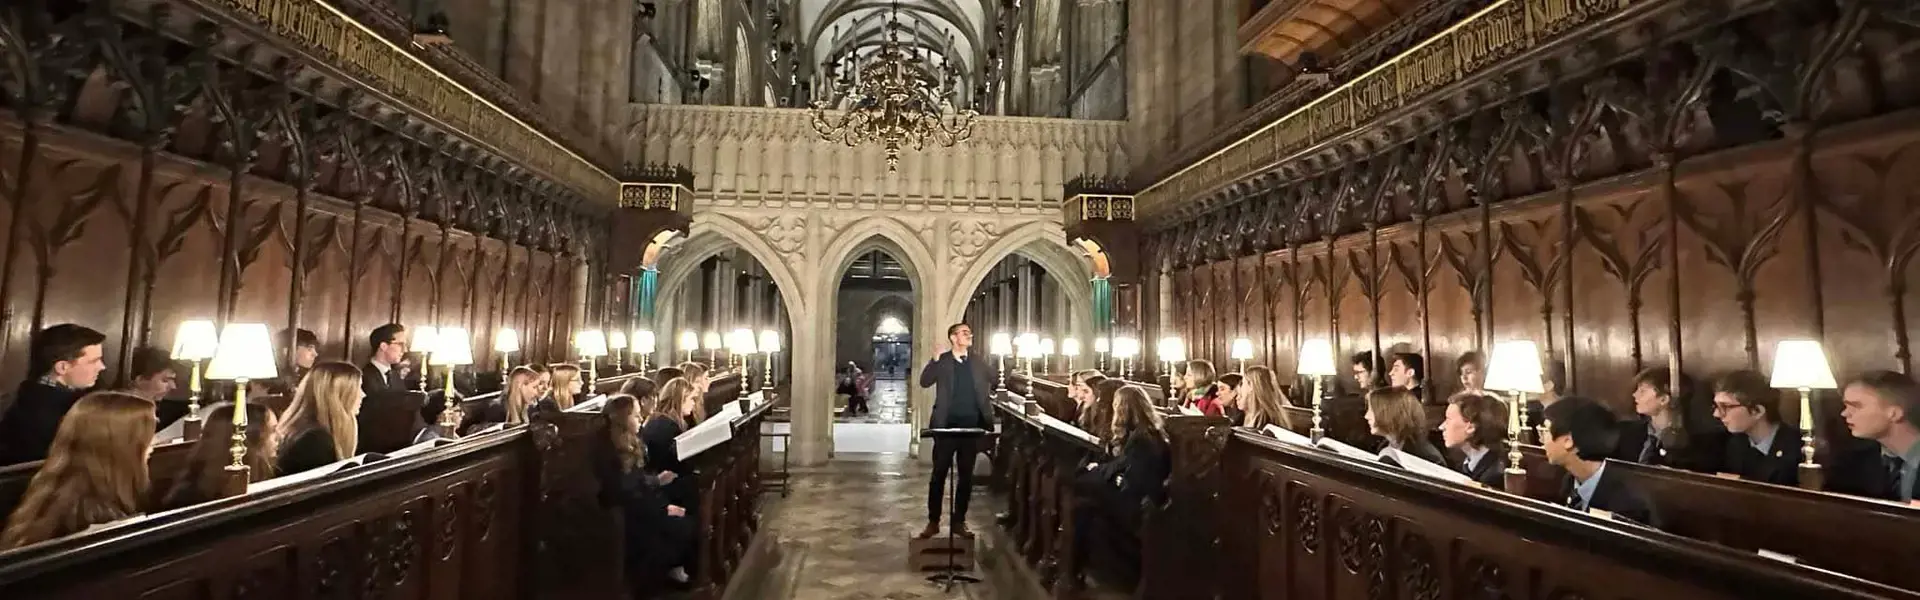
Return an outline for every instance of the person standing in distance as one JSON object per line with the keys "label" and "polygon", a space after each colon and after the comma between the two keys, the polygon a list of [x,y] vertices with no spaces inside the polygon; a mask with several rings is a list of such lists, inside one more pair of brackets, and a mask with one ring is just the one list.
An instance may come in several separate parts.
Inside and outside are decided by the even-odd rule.
{"label": "person standing in distance", "polygon": [[[947,328],[950,350],[935,349],[938,354],[922,371],[919,383],[922,388],[937,386],[929,427],[935,429],[968,428],[993,429],[990,399],[993,388],[986,358],[969,353],[974,336],[969,325],[957,323]],[[929,485],[928,524],[918,539],[928,539],[939,533],[944,489],[951,468],[958,468],[956,496],[950,529],[957,537],[972,538],[965,519],[971,494],[973,470],[980,438],[935,438],[933,446],[934,471]]]}

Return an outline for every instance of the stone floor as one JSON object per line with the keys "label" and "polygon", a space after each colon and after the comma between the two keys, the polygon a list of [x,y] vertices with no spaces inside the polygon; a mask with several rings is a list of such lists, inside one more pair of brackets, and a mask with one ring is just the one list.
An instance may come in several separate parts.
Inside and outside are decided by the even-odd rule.
{"label": "stone floor", "polygon": [[[841,454],[824,466],[795,469],[791,496],[777,502],[766,527],[781,540],[785,561],[799,561],[791,598],[795,600],[911,600],[925,598],[996,598],[982,593],[984,584],[961,586],[946,594],[907,566],[907,538],[923,528],[929,468],[903,454]],[[994,510],[985,487],[978,488],[967,521],[976,532],[990,527]]]}
{"label": "stone floor", "polygon": [[[904,454],[866,454],[842,453],[824,466],[794,469],[790,496],[781,500],[770,495],[766,530],[779,537],[785,568],[793,571],[791,593],[776,596],[796,600],[909,600],[943,598],[964,598],[972,600],[1039,600],[1012,594],[999,594],[985,583],[968,584],[946,592],[924,579],[926,574],[910,571],[907,564],[907,539],[924,527],[926,490],[930,467]],[[976,487],[968,519],[970,528],[984,536],[993,526],[993,515],[1005,509],[984,485]],[[1086,597],[1101,600],[1130,597],[1097,589]]]}
{"label": "stone floor", "polygon": [[907,423],[907,381],[903,379],[880,379],[873,383],[872,397],[868,402],[868,408],[872,411],[856,415],[847,415],[841,403],[842,410],[836,414],[835,421],[839,423],[902,424]]}

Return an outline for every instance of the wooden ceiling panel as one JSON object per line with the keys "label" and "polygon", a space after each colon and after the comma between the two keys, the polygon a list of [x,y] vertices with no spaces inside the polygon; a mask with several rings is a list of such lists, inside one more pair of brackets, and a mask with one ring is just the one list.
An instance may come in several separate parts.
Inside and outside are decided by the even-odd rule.
{"label": "wooden ceiling panel", "polygon": [[1312,52],[1329,61],[1352,44],[1383,27],[1405,12],[1415,0],[1274,0],[1244,21],[1239,30],[1241,53],[1264,55],[1287,64],[1296,64],[1302,53]]}

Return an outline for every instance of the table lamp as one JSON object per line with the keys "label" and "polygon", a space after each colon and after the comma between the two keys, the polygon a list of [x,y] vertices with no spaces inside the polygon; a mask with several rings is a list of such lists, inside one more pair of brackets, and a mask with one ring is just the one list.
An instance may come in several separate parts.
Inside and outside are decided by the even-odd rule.
{"label": "table lamp", "polygon": [[1004,360],[1006,356],[1014,351],[1012,338],[1009,333],[1002,332],[993,334],[990,338],[989,351],[996,356],[998,377],[997,391],[1005,392],[1005,373]]}
{"label": "table lamp", "polygon": [[729,336],[728,350],[733,357],[737,357],[739,361],[739,371],[741,376],[740,391],[740,398],[745,399],[748,395],[751,382],[749,363],[750,355],[757,353],[755,334],[749,328],[737,328]]}
{"label": "table lamp", "polygon": [[613,353],[616,373],[624,372],[625,352],[628,347],[628,339],[625,331],[615,330],[606,333],[607,348]]}
{"label": "table lamp", "polygon": [[1177,336],[1168,336],[1160,339],[1157,345],[1157,358],[1162,364],[1166,382],[1164,388],[1169,399],[1177,403],[1182,403],[1186,399],[1178,398],[1173,398],[1175,387],[1175,364],[1186,361],[1186,350],[1183,340]]}
{"label": "table lamp", "polygon": [[1525,472],[1521,465],[1522,457],[1519,448],[1519,433],[1523,426],[1521,414],[1527,393],[1544,393],[1541,356],[1534,342],[1526,340],[1514,340],[1496,343],[1492,353],[1484,386],[1487,391],[1513,392],[1514,398],[1509,407],[1509,466],[1505,473],[1509,491],[1517,490],[1524,486]]}
{"label": "table lamp", "polygon": [[1328,339],[1316,338],[1304,341],[1300,350],[1296,371],[1298,375],[1310,377],[1313,383],[1311,438],[1317,440],[1325,433],[1322,427],[1323,385],[1327,378],[1337,374],[1332,347]]}
{"label": "table lamp", "polygon": [[724,344],[724,340],[718,332],[708,331],[702,337],[702,349],[709,351],[709,366],[718,369],[717,356],[717,352],[723,348]]}
{"label": "table lamp", "polygon": [[761,352],[766,354],[765,363],[765,373],[762,385],[763,388],[771,387],[773,383],[773,357],[781,348],[781,339],[779,333],[771,328],[760,331],[757,347]]}
{"label": "table lamp", "polygon": [[1042,371],[1045,373],[1051,373],[1051,356],[1053,356],[1056,350],[1055,342],[1051,337],[1040,338],[1037,348],[1042,361]]}
{"label": "table lamp", "polygon": [[1112,347],[1109,338],[1105,337],[1096,337],[1093,341],[1093,350],[1096,355],[1096,368],[1103,370],[1107,368],[1107,356],[1111,353]]}
{"label": "table lamp", "polygon": [[199,413],[202,388],[202,373],[203,361],[215,357],[219,343],[219,335],[212,320],[195,319],[184,321],[178,326],[171,355],[174,359],[187,361],[192,365],[189,381],[189,410],[183,423],[185,439],[198,439],[202,425]]}
{"label": "table lamp", "polygon": [[700,348],[700,339],[697,333],[691,330],[683,330],[678,337],[678,344],[680,349],[686,353],[686,360],[690,362],[693,360],[694,352]]}
{"label": "table lamp", "polygon": [[1137,357],[1140,349],[1138,339],[1131,337],[1119,337],[1112,340],[1112,356],[1121,360],[1120,375],[1122,379],[1127,379],[1131,374],[1132,360]]}
{"label": "table lamp", "polygon": [[1023,368],[1031,377],[1032,373],[1031,363],[1033,358],[1038,357],[1039,343],[1039,336],[1031,331],[1019,335],[1015,340],[1015,356],[1023,361]]}
{"label": "table lamp", "polygon": [[1069,338],[1061,339],[1060,346],[1060,354],[1066,358],[1066,369],[1069,373],[1074,369],[1077,356],[1081,354],[1081,349],[1079,341],[1075,338]]}
{"label": "table lamp", "polygon": [[506,390],[509,382],[509,376],[512,369],[510,359],[512,353],[520,351],[520,340],[517,331],[511,328],[501,328],[495,332],[493,347],[495,351],[501,353],[501,374],[502,390]]}
{"label": "table lamp", "polygon": [[591,391],[593,383],[597,381],[597,359],[608,354],[607,338],[604,332],[596,329],[579,332],[575,338],[575,345],[578,355],[587,361],[589,369],[588,383]]}
{"label": "table lamp", "polygon": [[437,346],[437,340],[438,328],[430,325],[422,325],[410,329],[409,347],[420,356],[420,360],[416,363],[420,378],[419,391],[425,392],[427,383],[427,369],[430,362],[430,356]]}
{"label": "table lamp", "polygon": [[246,395],[249,381],[275,378],[277,374],[271,338],[267,325],[260,323],[229,323],[221,330],[215,354],[209,362],[205,376],[209,379],[234,381],[236,390],[233,403],[231,444],[230,451],[232,462],[226,468],[228,478],[223,492],[228,495],[244,495],[249,477],[249,468],[245,461],[246,449]]}
{"label": "table lamp", "polygon": [[657,341],[652,331],[644,329],[634,330],[632,335],[633,347],[630,351],[639,355],[639,371],[643,373],[647,371],[650,357],[657,349]]}
{"label": "table lamp", "polygon": [[1802,431],[1803,461],[1798,467],[1801,487],[1816,491],[1824,488],[1824,474],[1820,465],[1815,462],[1815,429],[1817,420],[1812,409],[1812,389],[1834,389],[1838,387],[1821,344],[1814,340],[1781,340],[1776,347],[1770,382],[1771,387],[1779,389],[1795,389],[1799,396],[1799,420]]}
{"label": "table lamp", "polygon": [[1233,340],[1230,347],[1230,358],[1235,359],[1239,364],[1238,371],[1244,374],[1246,370],[1246,361],[1254,358],[1254,348],[1251,340],[1245,337],[1241,337]]}
{"label": "table lamp", "polygon": [[441,423],[449,435],[454,434],[459,425],[454,402],[456,395],[454,384],[454,367],[473,364],[472,335],[463,327],[448,327],[438,330],[435,338],[436,346],[431,353],[430,365],[445,367],[444,392],[446,408],[441,411]]}

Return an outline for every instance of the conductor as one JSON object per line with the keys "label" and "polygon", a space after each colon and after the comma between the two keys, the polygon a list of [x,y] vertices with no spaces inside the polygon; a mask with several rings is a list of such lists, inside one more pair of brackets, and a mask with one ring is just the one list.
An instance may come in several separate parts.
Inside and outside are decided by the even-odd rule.
{"label": "conductor", "polygon": [[[956,323],[947,329],[951,350],[942,352],[922,370],[919,383],[922,388],[937,386],[929,427],[933,429],[977,428],[990,430],[993,426],[990,398],[992,387],[989,368],[983,357],[969,354],[973,338],[972,330],[966,323]],[[967,529],[965,518],[971,493],[973,469],[978,451],[979,437],[958,437],[954,438],[935,438],[933,445],[934,472],[929,485],[928,524],[918,537],[928,539],[939,533],[944,487],[951,468],[958,468],[953,514],[950,523],[951,532],[961,538],[972,538],[973,534]]]}

